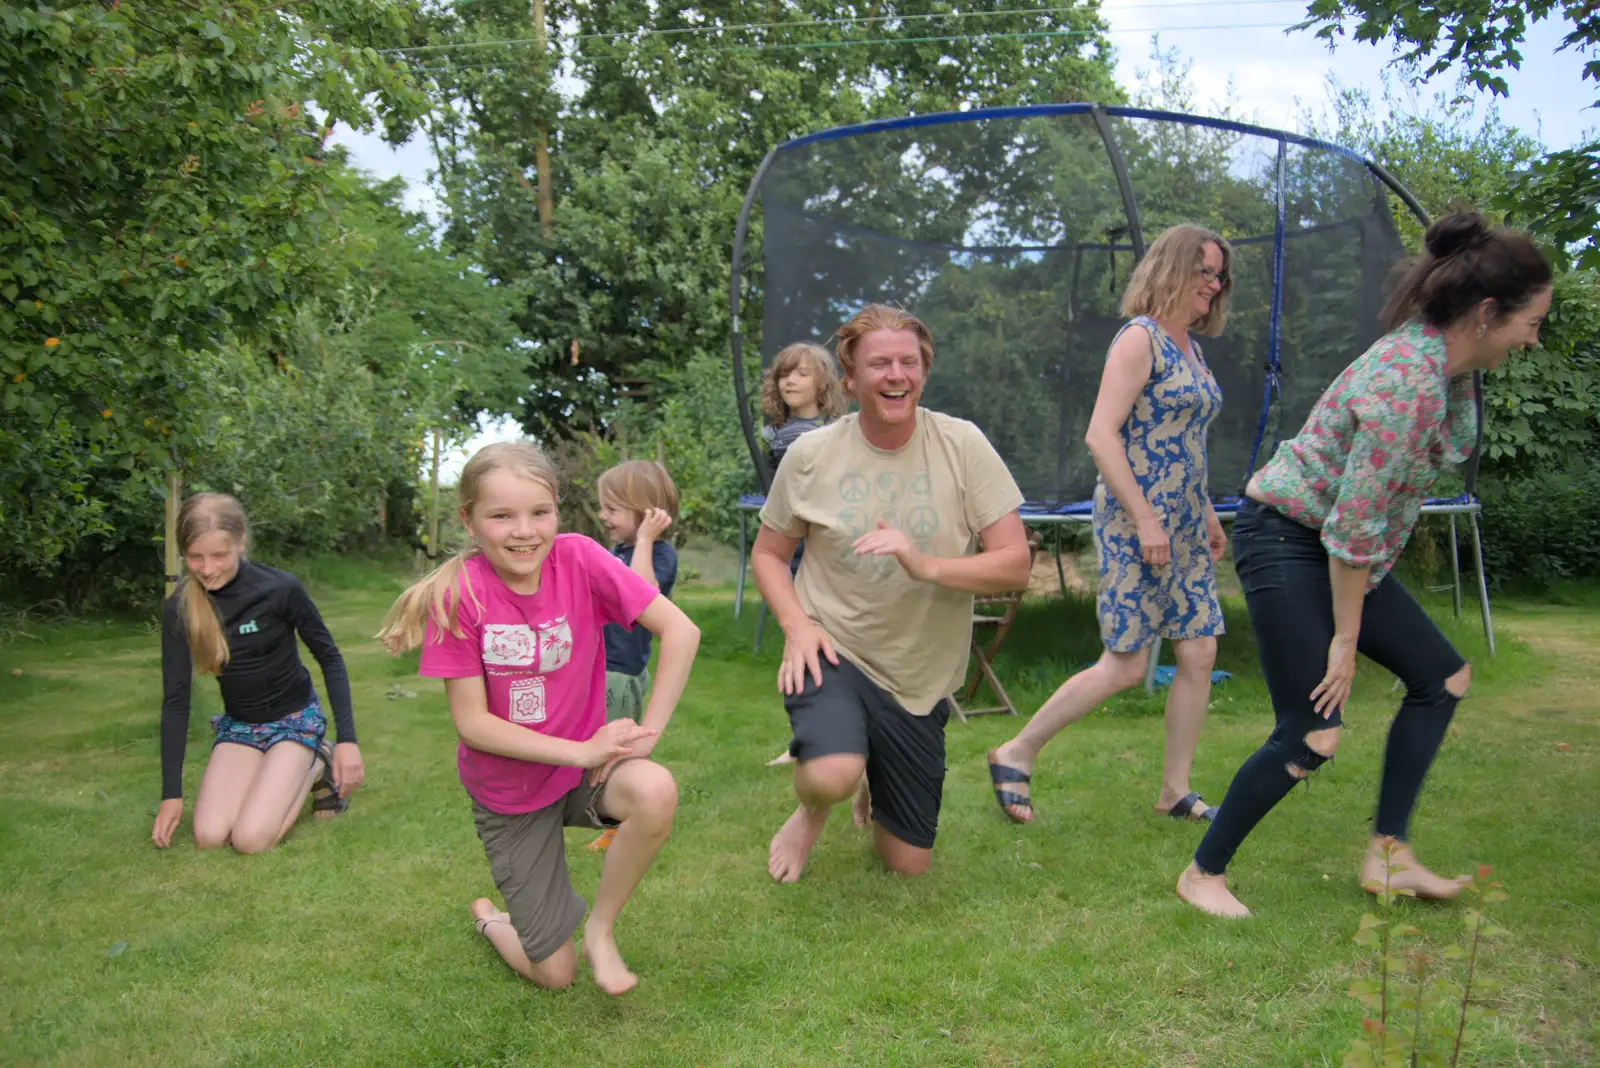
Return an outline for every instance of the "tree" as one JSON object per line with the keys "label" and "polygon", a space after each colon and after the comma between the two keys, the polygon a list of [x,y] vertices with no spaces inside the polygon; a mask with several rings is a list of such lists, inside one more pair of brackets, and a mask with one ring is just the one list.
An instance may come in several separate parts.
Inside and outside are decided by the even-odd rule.
{"label": "tree", "polygon": [[425,100],[373,47],[394,43],[406,22],[406,8],[378,0],[318,0],[288,9],[265,0],[190,0],[178,5],[125,0],[28,6],[0,3],[0,180],[0,381],[0,541],[11,562],[42,573],[85,538],[108,530],[108,504],[85,506],[89,479],[120,471],[121,495],[134,500],[160,485],[164,471],[191,463],[198,432],[194,354],[226,349],[270,357],[292,319],[290,309],[324,287],[336,286],[351,266],[340,224],[326,197],[324,135],[307,116],[311,99],[331,119],[367,127],[381,114],[398,135]]}
{"label": "tree", "polygon": [[[1501,97],[1509,91],[1502,71],[1520,68],[1523,58],[1519,50],[1529,23],[1560,15],[1570,27],[1561,47],[1591,54],[1600,43],[1600,7],[1589,0],[1447,0],[1441,3],[1421,3],[1416,0],[1311,0],[1307,19],[1294,28],[1316,28],[1317,36],[1330,41],[1351,31],[1357,41],[1391,40],[1403,50],[1398,62],[1414,67],[1422,80],[1458,68],[1462,82]],[[1547,153],[1519,172],[1498,200],[1500,209],[1514,214],[1516,222],[1549,237],[1562,257],[1571,248],[1579,265],[1600,269],[1600,138],[1578,147]],[[1584,65],[1583,78],[1600,88],[1600,58],[1590,58]]]}
{"label": "tree", "polygon": [[[537,55],[521,0],[483,0],[438,14],[419,31],[414,71],[434,85],[437,120],[428,128],[438,150],[452,246],[472,250],[492,278],[528,278],[532,292],[522,324],[542,391],[528,403],[525,423],[532,432],[558,436],[605,423],[618,389],[655,390],[661,371],[725,352],[730,325],[725,297],[732,230],[746,185],[771,146],[808,130],[885,115],[970,105],[1114,96],[1100,22],[1093,12],[1000,14],[1014,5],[986,2],[968,20],[928,3],[898,4],[892,13],[811,2],[786,5],[722,0],[688,9],[633,0],[551,5],[550,19],[577,31],[545,56]],[[551,131],[555,209],[553,234],[543,235],[532,210],[536,138],[545,127]],[[564,97],[550,83],[558,61],[580,88]],[[1059,37],[1019,36],[1048,29]],[[978,29],[996,36],[963,39]]]}
{"label": "tree", "polygon": [[[199,385],[186,399],[191,426],[185,475],[188,490],[218,490],[240,496],[252,518],[254,547],[265,556],[366,546],[385,531],[414,536],[417,476],[424,438],[437,431],[450,443],[468,436],[481,410],[501,415],[514,411],[527,387],[524,358],[512,316],[526,296],[513,288],[492,286],[478,272],[438,248],[424,218],[399,209],[400,182],[369,185],[331,152],[323,174],[323,192],[354,266],[334,285],[301,296],[269,338],[237,339],[185,355],[185,372]],[[8,593],[55,594],[125,605],[148,597],[158,576],[149,566],[152,535],[159,529],[161,505],[136,474],[45,437],[12,461],[39,465],[61,500],[76,499],[97,526],[96,534],[74,546],[41,519],[41,510],[8,512],[0,526],[0,560],[13,583]],[[45,581],[31,584],[15,574],[19,564],[50,551]]]}
{"label": "tree", "polygon": [[[939,2],[839,5],[812,0],[786,5],[722,0],[687,8],[632,0],[551,3],[551,23],[572,30],[540,56],[523,0],[481,0],[430,14],[405,61],[434,94],[434,118],[428,126],[440,163],[448,246],[469,255],[496,281],[524,280],[530,296],[517,322],[527,339],[533,390],[524,407],[523,426],[546,441],[608,435],[622,423],[627,448],[652,457],[658,441],[670,467],[717,487],[717,501],[696,499],[687,527],[722,534],[734,528],[732,487],[753,480],[727,381],[729,267],[734,224],[749,181],[770,148],[801,133],[871,118],[993,104],[1118,98],[1100,17],[1090,9],[1021,13],[997,0],[964,6],[959,16]],[[761,212],[748,241],[743,329],[755,357],[761,350]],[[550,132],[555,225],[545,235],[533,206],[539,131]],[[840,174],[841,190],[865,189],[874,173]],[[918,189],[898,189],[914,204]],[[937,209],[924,225],[941,225]]]}
{"label": "tree", "polygon": [[[1486,379],[1485,473],[1505,477],[1521,477],[1600,453],[1600,279],[1594,270],[1577,267],[1557,273],[1552,309],[1541,332],[1541,348],[1513,359]],[[1304,121],[1313,135],[1348,146],[1383,165],[1414,196],[1432,218],[1459,209],[1483,210],[1503,222],[1496,207],[1514,194],[1519,170],[1541,154],[1536,140],[1503,122],[1494,107],[1481,115],[1471,109],[1452,108],[1443,96],[1435,97],[1430,111],[1406,113],[1392,104],[1381,118],[1369,94],[1331,84],[1331,115],[1306,114]],[[1421,249],[1422,226],[1410,210],[1394,201],[1396,223],[1410,249]]]}

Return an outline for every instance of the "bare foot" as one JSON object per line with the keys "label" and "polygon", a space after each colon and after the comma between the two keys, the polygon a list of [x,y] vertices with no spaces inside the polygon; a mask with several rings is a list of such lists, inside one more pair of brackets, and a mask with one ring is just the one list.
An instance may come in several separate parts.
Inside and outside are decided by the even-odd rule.
{"label": "bare foot", "polygon": [[627,968],[614,941],[613,933],[609,930],[602,930],[591,924],[585,924],[583,947],[584,954],[589,963],[597,985],[610,996],[621,996],[637,986],[637,977]]}
{"label": "bare foot", "polygon": [[789,764],[794,762],[794,758],[787,746],[780,755],[767,762],[765,766],[771,767]]}
{"label": "bare foot", "polygon": [[865,828],[871,824],[872,812],[870,790],[864,775],[858,791],[851,805],[853,823],[858,827]]}
{"label": "bare foot", "polygon": [[[1008,752],[1009,742],[988,751],[987,760],[991,768],[992,789],[1005,792],[1025,798],[1027,803],[1002,803],[1002,810],[1009,819],[1017,823],[1031,823],[1035,819],[1031,801],[1031,788],[1028,782],[993,782],[993,769],[996,765],[1011,768],[1025,775],[1031,775],[1033,763],[1031,759],[1025,760]],[[1000,800],[997,792],[996,801]]]}
{"label": "bare foot", "polygon": [[483,936],[485,927],[491,922],[499,922],[510,923],[508,914],[497,909],[490,899],[480,897],[471,903],[471,913],[474,919],[477,933]]}
{"label": "bare foot", "polygon": [[[1419,898],[1433,900],[1450,900],[1459,894],[1470,881],[1470,877],[1445,878],[1429,870],[1418,861],[1410,847],[1402,843],[1396,843],[1392,853],[1391,869],[1388,878],[1390,892],[1409,890]],[[1360,884],[1371,893],[1376,894],[1385,882],[1385,860],[1381,844],[1384,839],[1374,839],[1364,858],[1360,874]]]}
{"label": "bare foot", "polygon": [[1202,872],[1192,863],[1177,880],[1176,891],[1179,897],[1192,906],[1211,915],[1227,918],[1244,918],[1250,915],[1249,910],[1226,888],[1225,875],[1209,875]]}
{"label": "bare foot", "polygon": [[826,823],[828,810],[815,815],[803,805],[798,807],[774,836],[769,847],[769,873],[775,881],[786,883],[797,882],[803,873],[811,850]]}

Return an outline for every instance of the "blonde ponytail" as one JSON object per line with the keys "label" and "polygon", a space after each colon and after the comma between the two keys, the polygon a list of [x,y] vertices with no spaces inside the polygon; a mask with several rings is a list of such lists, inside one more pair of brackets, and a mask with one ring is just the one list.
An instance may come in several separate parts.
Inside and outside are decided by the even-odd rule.
{"label": "blonde ponytail", "polygon": [[218,675],[229,658],[229,651],[220,619],[213,603],[200,583],[187,575],[181,580],[177,594],[180,617],[195,670],[200,675]]}
{"label": "blonde ponytail", "polygon": [[[458,615],[465,594],[482,610],[464,564],[481,550],[471,548],[453,556],[403,592],[391,608],[376,638],[394,655],[422,646],[430,619],[436,627],[436,640],[442,642],[445,634],[462,638]],[[558,472],[549,459],[531,441],[494,443],[479,450],[464,466],[458,484],[458,501],[461,511],[469,515],[478,498],[479,484],[484,476],[500,468],[549,487],[552,497],[558,496]]]}
{"label": "blonde ponytail", "polygon": [[470,577],[463,566],[477,551],[471,550],[454,555],[403,592],[388,612],[377,638],[391,654],[397,655],[422,646],[428,621],[433,620],[438,633],[437,640],[442,641],[445,633],[457,638],[463,637],[458,618],[458,610],[463,599],[457,582],[481,609],[481,605],[471,587]]}
{"label": "blonde ponytail", "polygon": [[[221,620],[211,599],[202,585],[190,574],[184,574],[176,594],[181,621],[195,671],[203,675],[218,675],[229,659],[229,650]],[[201,536],[219,531],[229,535],[242,550],[248,531],[246,517],[238,501],[229,495],[216,493],[198,493],[185,500],[180,510],[177,526],[180,553],[186,554],[191,544]]]}

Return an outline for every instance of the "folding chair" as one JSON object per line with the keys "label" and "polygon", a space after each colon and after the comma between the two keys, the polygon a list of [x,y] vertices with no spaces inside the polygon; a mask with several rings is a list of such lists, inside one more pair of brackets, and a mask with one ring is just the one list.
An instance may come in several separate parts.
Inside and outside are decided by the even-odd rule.
{"label": "folding chair", "polygon": [[[1014,705],[993,671],[992,663],[1010,630],[1019,606],[1027,591],[1025,587],[1000,594],[976,596],[974,602],[972,656],[976,669],[958,697],[951,696],[952,709],[963,723],[970,716],[1003,713],[1018,715]],[[984,679],[988,683],[999,703],[991,707],[963,709],[960,703],[971,700]],[[1028,536],[1030,567],[1030,575],[1042,542],[1040,532],[1030,531]],[[980,633],[992,629],[993,633],[986,646],[980,645]]]}

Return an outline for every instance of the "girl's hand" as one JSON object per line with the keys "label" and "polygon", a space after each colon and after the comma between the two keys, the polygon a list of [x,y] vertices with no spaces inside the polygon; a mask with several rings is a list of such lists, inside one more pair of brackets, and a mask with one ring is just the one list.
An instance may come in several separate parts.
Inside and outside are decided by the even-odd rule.
{"label": "girl's hand", "polygon": [[173,834],[180,822],[183,810],[183,798],[172,798],[161,801],[153,824],[152,840],[157,847],[164,849],[170,846]]}
{"label": "girl's hand", "polygon": [[364,766],[358,746],[353,742],[340,742],[333,748],[332,775],[340,799],[346,798],[364,783]]}
{"label": "girl's hand", "polygon": [[[583,745],[580,766],[594,769],[589,778],[590,783],[596,785],[603,783],[616,763],[624,758],[635,755],[640,741],[654,738],[657,732],[644,729],[632,720],[624,718],[607,723]],[[648,743],[651,749],[654,743],[651,739]]]}
{"label": "girl's hand", "polygon": [[672,520],[670,515],[665,510],[658,508],[651,508],[643,513],[635,535],[636,539],[641,539],[653,541],[659,540],[662,534],[670,527]]}
{"label": "girl's hand", "polygon": [[1355,668],[1356,640],[1335,634],[1329,646],[1327,668],[1324,677],[1310,695],[1315,704],[1315,712],[1328,719],[1334,711],[1342,711],[1351,690]]}
{"label": "girl's hand", "polygon": [[1140,545],[1142,559],[1147,564],[1158,567],[1168,565],[1171,560],[1170,541],[1159,519],[1153,515],[1137,522],[1137,534]]}

